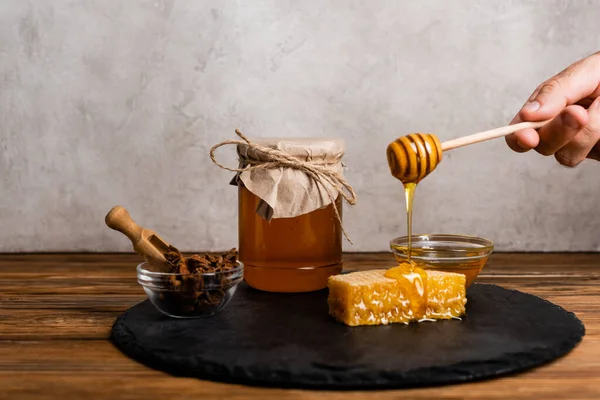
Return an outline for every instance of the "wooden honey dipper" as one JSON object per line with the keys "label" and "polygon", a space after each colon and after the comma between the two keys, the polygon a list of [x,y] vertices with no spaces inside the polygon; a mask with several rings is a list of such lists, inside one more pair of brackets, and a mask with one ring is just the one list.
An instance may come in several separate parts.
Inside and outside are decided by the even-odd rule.
{"label": "wooden honey dipper", "polygon": [[417,183],[434,170],[441,161],[443,152],[448,150],[497,138],[528,128],[539,129],[551,120],[536,122],[525,122],[494,129],[454,139],[441,143],[437,135],[422,133],[415,133],[400,137],[387,146],[387,158],[391,174],[404,183]]}
{"label": "wooden honey dipper", "polygon": [[107,226],[126,235],[133,244],[133,249],[147,261],[151,265],[156,268],[156,272],[169,272],[170,266],[163,254],[169,249],[169,244],[161,238],[152,230],[146,229],[138,225],[131,217],[128,211],[124,207],[118,206],[114,206],[105,217],[105,222]]}

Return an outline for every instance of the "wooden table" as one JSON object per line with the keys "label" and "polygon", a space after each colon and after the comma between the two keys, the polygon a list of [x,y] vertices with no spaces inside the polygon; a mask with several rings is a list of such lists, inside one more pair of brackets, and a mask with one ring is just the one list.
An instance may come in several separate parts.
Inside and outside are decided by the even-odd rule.
{"label": "wooden table", "polygon": [[[331,392],[267,389],[172,377],[145,367],[125,357],[107,341],[111,324],[120,313],[144,299],[145,295],[136,281],[135,267],[139,258],[131,254],[78,254],[20,255],[0,254],[0,399],[121,399],[188,398],[203,399],[226,398],[281,399],[329,398],[336,399],[359,399],[367,396],[372,400],[397,398],[476,399],[518,399],[523,398],[600,399],[600,254],[494,254],[479,281],[493,283],[538,295],[576,313],[586,326],[587,333],[582,343],[572,353],[553,363],[523,374],[487,381],[428,389],[369,392]],[[347,254],[345,266],[350,270],[388,266],[393,262],[390,254]]]}

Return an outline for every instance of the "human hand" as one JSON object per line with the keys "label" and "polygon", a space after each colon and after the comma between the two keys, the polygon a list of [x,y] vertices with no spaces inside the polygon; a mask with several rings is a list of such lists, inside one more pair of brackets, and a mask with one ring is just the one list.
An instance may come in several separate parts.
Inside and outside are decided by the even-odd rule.
{"label": "human hand", "polygon": [[594,159],[600,161],[600,52],[573,64],[558,74],[544,82],[536,89],[511,123],[552,119],[549,123],[537,130],[525,129],[506,136],[506,142],[511,149],[517,152],[524,152],[534,149],[539,153],[546,156],[553,155],[560,164],[570,167],[575,167],[586,158]]}

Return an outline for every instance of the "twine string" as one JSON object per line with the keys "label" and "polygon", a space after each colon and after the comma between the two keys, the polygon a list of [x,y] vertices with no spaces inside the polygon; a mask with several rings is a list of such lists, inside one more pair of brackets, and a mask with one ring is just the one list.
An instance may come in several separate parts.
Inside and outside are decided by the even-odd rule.
{"label": "twine string", "polygon": [[[356,193],[352,187],[334,168],[335,165],[339,164],[339,160],[301,160],[281,150],[274,149],[251,142],[241,131],[235,130],[236,134],[242,140],[227,140],[217,144],[210,149],[210,157],[213,163],[222,169],[238,173],[252,170],[282,168],[290,168],[305,172],[316,184],[324,188],[333,206],[336,219],[339,221],[341,229],[346,239],[353,244],[343,226],[342,219],[337,206],[335,193],[339,194],[349,205],[356,205]],[[258,155],[261,160],[251,160],[247,159],[243,160],[243,167],[239,168],[234,168],[228,167],[218,162],[215,157],[215,153],[218,148],[229,145],[246,145]],[[333,187],[333,194],[329,187]]]}

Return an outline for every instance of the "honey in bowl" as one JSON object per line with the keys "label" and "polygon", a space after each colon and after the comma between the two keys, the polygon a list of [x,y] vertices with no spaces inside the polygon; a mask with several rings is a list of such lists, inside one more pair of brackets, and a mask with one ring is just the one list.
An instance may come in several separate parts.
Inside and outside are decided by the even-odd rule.
{"label": "honey in bowl", "polygon": [[[465,274],[467,287],[472,284],[485,265],[494,248],[493,244],[490,240],[473,236],[442,234],[412,235],[411,258],[413,263],[424,269]],[[399,263],[405,262],[409,259],[408,237],[404,236],[395,239],[390,242],[390,247]]]}

